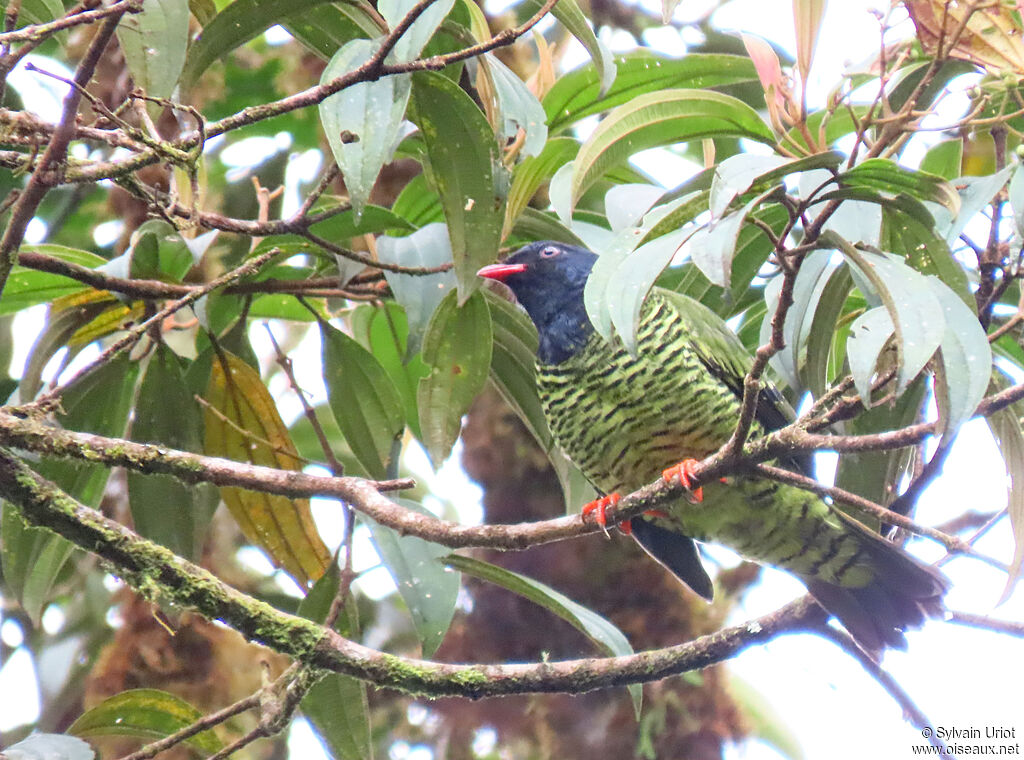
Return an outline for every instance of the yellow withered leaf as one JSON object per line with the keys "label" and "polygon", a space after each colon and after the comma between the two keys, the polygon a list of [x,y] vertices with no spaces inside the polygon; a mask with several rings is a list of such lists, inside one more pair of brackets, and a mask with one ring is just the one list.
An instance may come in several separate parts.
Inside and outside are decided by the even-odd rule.
{"label": "yellow withered leaf", "polygon": [[[256,371],[237,356],[221,350],[213,361],[206,399],[209,404],[205,411],[205,454],[286,470],[300,470],[301,464],[296,449],[270,395]],[[221,496],[246,538],[261,548],[303,588],[320,577],[329,565],[330,553],[317,531],[311,515],[309,500],[257,492],[235,487],[221,487]]]}

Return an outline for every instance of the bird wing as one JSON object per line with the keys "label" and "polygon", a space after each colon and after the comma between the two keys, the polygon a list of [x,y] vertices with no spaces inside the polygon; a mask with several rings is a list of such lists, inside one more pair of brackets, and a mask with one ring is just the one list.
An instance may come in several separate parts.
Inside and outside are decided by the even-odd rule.
{"label": "bird wing", "polygon": [[[657,293],[664,298],[681,314],[688,330],[688,338],[692,348],[709,372],[739,398],[743,397],[744,379],[753,362],[751,355],[738,337],[718,315],[698,301],[686,295],[658,288]],[[795,417],[794,411],[774,385],[765,381],[761,387],[755,409],[755,418],[766,431],[778,430],[791,422]],[[809,453],[789,458],[782,463],[808,476],[813,476],[813,461]]]}

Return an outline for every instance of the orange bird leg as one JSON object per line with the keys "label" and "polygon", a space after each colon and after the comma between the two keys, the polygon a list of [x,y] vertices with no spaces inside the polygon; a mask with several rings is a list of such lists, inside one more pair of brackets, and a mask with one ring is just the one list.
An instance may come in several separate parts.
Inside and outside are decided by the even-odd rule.
{"label": "orange bird leg", "polygon": [[[617,492],[601,497],[584,505],[581,511],[582,520],[586,521],[587,517],[592,513],[596,513],[594,518],[598,525],[607,533],[606,527],[607,523],[606,511],[609,507],[613,507],[620,501],[621,497]],[[624,531],[628,534],[630,528],[627,520],[623,525],[625,526]]]}
{"label": "orange bird leg", "polygon": [[697,460],[691,458],[682,461],[663,471],[662,477],[665,482],[671,483],[675,477],[679,477],[679,482],[687,489],[691,491],[690,500],[694,503],[698,503],[702,501],[703,497],[703,491],[701,487],[694,489],[691,485],[695,468],[698,463]]}

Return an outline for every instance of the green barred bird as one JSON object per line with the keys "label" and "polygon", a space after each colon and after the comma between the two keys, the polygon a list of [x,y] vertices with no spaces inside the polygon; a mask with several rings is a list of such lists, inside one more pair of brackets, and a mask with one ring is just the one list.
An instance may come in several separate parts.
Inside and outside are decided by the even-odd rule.
{"label": "green barred bird", "polygon": [[[692,464],[718,450],[730,438],[740,414],[744,377],[752,361],[741,342],[719,317],[695,300],[656,288],[642,307],[635,357],[617,341],[607,342],[594,331],[584,308],[583,289],[597,256],[586,249],[548,241],[525,246],[502,263],[482,268],[478,275],[507,284],[539,330],[537,385],[548,424],[559,445],[599,491],[609,495],[583,508],[604,522],[604,509],[618,501],[618,493],[629,493],[662,477],[668,481],[678,476],[688,489]],[[691,491],[688,497],[622,525],[646,551],[705,599],[713,598],[712,583],[700,560],[694,541],[721,543],[754,561],[787,570],[800,578],[823,607],[836,616],[864,649],[877,656],[886,646],[906,648],[903,630],[921,625],[926,616],[941,616],[948,580],[892,543],[810,493],[766,479],[740,475]],[[759,393],[754,435],[782,427],[792,417],[779,392],[767,384]],[[782,464],[809,475],[810,459],[806,456]]]}

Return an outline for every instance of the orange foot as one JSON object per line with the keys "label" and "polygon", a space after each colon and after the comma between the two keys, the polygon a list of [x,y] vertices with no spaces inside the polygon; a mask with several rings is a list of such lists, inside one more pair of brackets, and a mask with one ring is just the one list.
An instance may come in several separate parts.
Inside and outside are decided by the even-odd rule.
{"label": "orange foot", "polygon": [[607,522],[606,511],[609,507],[613,507],[620,501],[621,497],[617,492],[601,497],[583,506],[581,513],[583,519],[586,520],[591,513],[596,513],[594,518],[597,523],[602,529],[606,528]]}
{"label": "orange foot", "polygon": [[696,459],[686,459],[671,467],[663,471],[662,477],[665,482],[671,483],[675,477],[679,477],[679,482],[686,488],[691,491],[690,500],[695,503],[701,502],[703,498],[703,489],[699,487],[694,490],[691,485],[695,467],[698,463]]}

